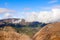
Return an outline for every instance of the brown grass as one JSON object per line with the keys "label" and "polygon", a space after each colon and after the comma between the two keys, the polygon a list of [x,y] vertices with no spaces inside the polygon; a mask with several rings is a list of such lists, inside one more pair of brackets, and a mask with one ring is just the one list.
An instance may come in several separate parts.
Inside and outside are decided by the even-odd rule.
{"label": "brown grass", "polygon": [[30,37],[24,34],[20,34],[15,32],[12,32],[0,31],[0,40],[31,40]]}
{"label": "brown grass", "polygon": [[34,40],[60,40],[60,23],[52,23],[54,24],[49,24],[41,29],[41,30],[36,33],[33,37]]}
{"label": "brown grass", "polygon": [[32,40],[28,35],[17,33],[14,28],[13,28],[9,26],[5,27],[4,28],[0,30],[0,40]]}
{"label": "brown grass", "polygon": [[13,27],[9,26],[5,26],[5,27],[1,29],[4,31],[8,31],[6,32],[10,31],[13,32],[11,31],[16,32],[16,31]]}

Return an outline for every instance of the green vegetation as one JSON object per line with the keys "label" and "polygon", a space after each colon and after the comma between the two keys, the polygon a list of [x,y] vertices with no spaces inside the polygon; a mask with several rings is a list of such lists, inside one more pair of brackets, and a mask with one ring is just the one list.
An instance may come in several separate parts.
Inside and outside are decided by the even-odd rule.
{"label": "green vegetation", "polygon": [[21,28],[16,28],[17,32],[20,33],[26,34],[30,36],[31,37],[38,31],[39,31],[41,27],[33,27],[35,28],[29,27],[23,27]]}

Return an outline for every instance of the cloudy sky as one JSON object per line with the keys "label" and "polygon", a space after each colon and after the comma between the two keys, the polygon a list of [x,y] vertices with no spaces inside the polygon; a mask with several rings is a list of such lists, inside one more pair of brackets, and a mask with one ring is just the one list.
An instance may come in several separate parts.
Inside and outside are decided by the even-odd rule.
{"label": "cloudy sky", "polygon": [[9,17],[18,18],[23,18],[27,20],[28,21],[36,21],[48,23],[49,22],[59,21],[60,19],[60,0],[0,0],[0,19],[5,18],[11,18]]}

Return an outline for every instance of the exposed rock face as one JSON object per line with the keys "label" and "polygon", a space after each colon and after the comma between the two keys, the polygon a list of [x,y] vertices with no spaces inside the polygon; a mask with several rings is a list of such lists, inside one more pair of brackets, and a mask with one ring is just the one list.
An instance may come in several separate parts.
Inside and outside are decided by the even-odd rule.
{"label": "exposed rock face", "polygon": [[60,23],[52,23],[54,24],[49,24],[41,29],[40,31],[36,33],[33,37],[34,40],[60,40]]}
{"label": "exposed rock face", "polygon": [[30,37],[24,34],[20,34],[15,32],[12,32],[0,31],[0,40],[31,40]]}

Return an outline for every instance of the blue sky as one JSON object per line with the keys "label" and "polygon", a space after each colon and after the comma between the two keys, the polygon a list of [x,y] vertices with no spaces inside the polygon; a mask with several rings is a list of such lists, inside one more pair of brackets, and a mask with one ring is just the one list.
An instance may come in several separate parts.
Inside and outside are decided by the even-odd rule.
{"label": "blue sky", "polygon": [[[0,18],[4,18],[6,14],[7,15],[10,15],[8,16],[13,15],[13,17],[22,18],[26,18],[27,14],[27,13],[36,12],[38,12],[35,14],[39,14],[37,13],[44,10],[48,10],[47,11],[56,6],[60,6],[60,0],[0,0],[0,10],[2,10],[3,8],[4,11],[0,12]],[[5,10],[9,10],[7,11],[5,12]],[[11,13],[11,11],[12,11],[12,12]],[[14,12],[13,13],[13,11],[14,11]]]}

